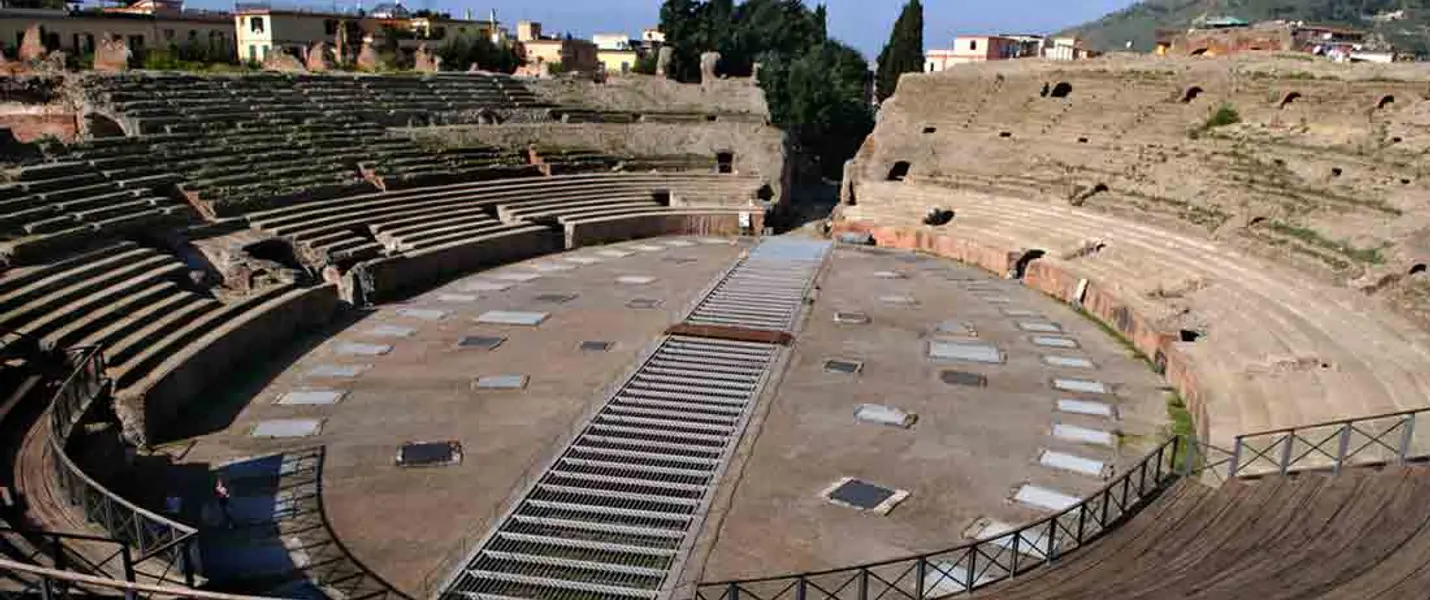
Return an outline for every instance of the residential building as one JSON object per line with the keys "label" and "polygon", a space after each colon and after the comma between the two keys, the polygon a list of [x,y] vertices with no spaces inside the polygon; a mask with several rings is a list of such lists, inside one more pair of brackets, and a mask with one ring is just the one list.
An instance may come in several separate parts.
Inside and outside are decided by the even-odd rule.
{"label": "residential building", "polygon": [[0,8],[0,43],[8,47],[8,55],[12,56],[23,40],[24,32],[33,25],[39,26],[42,41],[48,50],[83,55],[92,53],[103,36],[109,35],[126,40],[135,56],[142,56],[145,49],[187,45],[203,47],[220,55],[229,55],[233,49],[234,35],[232,19],[227,13],[185,10],[181,3],[145,0],[128,6],[99,10],[70,11],[61,9]]}
{"label": "residential building", "polygon": [[1039,56],[1044,42],[1041,36],[1013,35],[974,35],[956,37],[951,49],[930,49],[925,52],[925,71],[932,72],[941,71],[955,65],[998,60]]}
{"label": "residential building", "polygon": [[345,37],[352,57],[365,35],[381,40],[387,34],[395,35],[398,52],[413,53],[422,43],[433,49],[452,36],[465,35],[500,38],[499,24],[494,20],[453,19],[448,16],[424,13],[420,17],[396,3],[379,6],[365,16],[345,13],[274,9],[267,6],[240,5],[232,20],[236,30],[238,55],[240,60],[263,61],[275,48],[299,56],[316,42],[322,41],[331,45],[336,44],[339,26],[347,29]]}
{"label": "residential building", "polygon": [[1317,25],[1296,21],[1269,21],[1252,24],[1230,17],[1204,20],[1185,30],[1161,30],[1157,31],[1156,54],[1160,56],[1219,56],[1251,51],[1300,52],[1342,60],[1384,60],[1387,54],[1393,59],[1395,55],[1393,48],[1370,46],[1365,32],[1349,28]]}
{"label": "residential building", "polygon": [[518,36],[517,45],[518,55],[532,72],[540,73],[543,64],[558,65],[561,71],[595,72],[600,63],[596,44],[590,41],[566,37],[543,37],[541,23],[521,20],[517,26]]}
{"label": "residential building", "polygon": [[629,50],[639,44],[633,44],[629,36],[624,33],[597,33],[592,36],[592,41],[596,46],[598,50]]}
{"label": "residential building", "polygon": [[1060,37],[1052,38],[1048,44],[1043,47],[1042,56],[1050,60],[1082,60],[1093,57],[1097,54],[1084,47],[1081,38],[1074,36],[1070,37]]}

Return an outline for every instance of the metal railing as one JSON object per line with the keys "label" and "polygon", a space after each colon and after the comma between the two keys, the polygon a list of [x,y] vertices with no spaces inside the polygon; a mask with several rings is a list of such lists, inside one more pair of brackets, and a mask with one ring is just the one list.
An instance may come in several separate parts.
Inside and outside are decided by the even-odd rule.
{"label": "metal railing", "polygon": [[61,598],[69,596],[113,596],[160,598],[192,598],[198,600],[271,600],[266,597],[228,594],[183,588],[118,580],[27,564],[0,558],[0,572],[6,573],[11,579],[27,582],[29,589],[18,591],[0,586],[0,598]]}
{"label": "metal railing", "polygon": [[697,600],[921,600],[966,593],[995,582],[1009,579],[1036,567],[1050,563],[1106,533],[1183,474],[1226,464],[1206,450],[1197,451],[1180,436],[1163,442],[1131,468],[1088,497],[1064,511],[995,536],[937,552],[831,570],[760,578],[698,584],[695,594]]}
{"label": "metal railing", "polygon": [[1430,456],[1430,424],[1416,422],[1430,417],[1430,408],[1389,413],[1239,435],[1233,447],[1229,473],[1235,477],[1290,473],[1305,470],[1329,470],[1337,474],[1345,466],[1400,463],[1412,458]]}
{"label": "metal railing", "polygon": [[[80,509],[88,520],[100,526],[115,539],[134,547],[138,554],[131,559],[126,551],[123,555],[134,564],[155,560],[163,566],[159,573],[144,572],[159,582],[181,582],[192,587],[196,571],[197,557],[196,530],[135,505],[113,493],[87,475],[71,460],[66,451],[66,443],[73,429],[108,386],[103,355],[97,347],[71,349],[73,370],[56,392],[49,410],[49,437],[48,450],[52,455],[58,486],[66,501]],[[133,569],[126,569],[126,576],[133,577]]]}
{"label": "metal railing", "polygon": [[[118,558],[122,577],[127,581],[135,581],[134,564],[130,547],[122,541],[105,537],[52,531],[20,529],[9,527],[0,527],[0,538],[7,548],[4,554],[38,566],[48,561],[54,569],[65,570],[77,567],[88,573],[104,573],[107,564]],[[75,543],[83,543],[93,546],[114,545],[116,550],[107,557],[96,561],[70,547]],[[63,588],[42,588],[33,585],[27,586],[21,579],[19,592],[33,592],[45,595],[63,592]]]}

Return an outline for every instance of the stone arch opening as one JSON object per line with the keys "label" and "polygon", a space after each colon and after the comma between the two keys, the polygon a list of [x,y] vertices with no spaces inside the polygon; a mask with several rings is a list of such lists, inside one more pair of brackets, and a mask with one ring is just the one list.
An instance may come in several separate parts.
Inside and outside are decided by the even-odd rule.
{"label": "stone arch opening", "polygon": [[734,153],[729,151],[716,152],[717,173],[726,174],[734,173],[733,165],[734,157]]}
{"label": "stone arch opening", "polygon": [[1208,52],[1208,48],[1199,48],[1194,50],[1189,53],[1190,56],[1198,57],[1206,55]]}
{"label": "stone arch opening", "polygon": [[1033,249],[1024,252],[1017,261],[1014,268],[1014,278],[1021,279],[1025,276],[1028,266],[1035,260],[1042,258],[1046,255],[1046,251],[1041,249]]}
{"label": "stone arch opening", "polygon": [[767,202],[773,200],[774,196],[774,190],[768,183],[760,185],[762,186],[756,191],[756,198]]}
{"label": "stone arch opening", "polygon": [[1180,341],[1185,342],[1196,342],[1202,337],[1203,333],[1193,330],[1185,329],[1181,329],[1179,333]]}
{"label": "stone arch opening", "polygon": [[1384,109],[1395,102],[1395,97],[1392,95],[1386,95],[1381,97],[1376,106],[1377,109]]}
{"label": "stone arch opening", "polygon": [[106,138],[125,137],[126,133],[121,125],[115,120],[107,116],[97,113],[87,113],[84,118],[85,129],[90,138]]}
{"label": "stone arch opening", "polygon": [[886,177],[886,181],[903,181],[907,176],[911,167],[911,163],[907,161],[897,161],[890,169]]}
{"label": "stone arch opening", "polygon": [[1183,103],[1190,103],[1203,93],[1204,90],[1198,86],[1192,86],[1185,91],[1180,101]]}
{"label": "stone arch opening", "polygon": [[1280,108],[1284,108],[1302,97],[1301,93],[1293,91],[1284,95],[1279,105]]}
{"label": "stone arch opening", "polygon": [[1068,82],[1058,82],[1050,91],[1049,96],[1053,98],[1067,98],[1073,90],[1073,87]]}
{"label": "stone arch opening", "polygon": [[922,134],[931,134],[937,132],[937,128],[933,126],[927,126],[922,129]]}
{"label": "stone arch opening", "polygon": [[1343,173],[1343,169],[1339,167],[1333,167],[1331,170],[1331,177],[1340,177]]}
{"label": "stone arch opening", "polygon": [[1427,269],[1427,265],[1423,263],[1414,264],[1409,270],[1407,274],[1412,276],[1426,273]]}

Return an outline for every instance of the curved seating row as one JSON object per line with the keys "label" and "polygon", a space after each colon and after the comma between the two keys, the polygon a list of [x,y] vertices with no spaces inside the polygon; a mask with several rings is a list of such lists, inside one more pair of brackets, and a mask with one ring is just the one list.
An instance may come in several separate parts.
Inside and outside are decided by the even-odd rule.
{"label": "curved seating row", "polygon": [[[996,256],[1039,248],[1048,254],[1034,263],[1049,273],[1046,290],[1069,299],[1079,279],[1086,279],[1118,300],[1129,323],[1135,314],[1152,322],[1169,341],[1138,344],[1150,357],[1159,350],[1184,354],[1190,364],[1185,392],[1202,394],[1196,409],[1213,444],[1226,445],[1234,434],[1424,406],[1430,384],[1430,335],[1390,312],[1371,306],[1358,294],[1289,273],[1202,238],[1061,205],[905,183],[867,182],[859,186],[859,205],[841,207],[842,226],[872,228],[881,243],[913,245],[936,249],[955,241],[980,246]],[[918,223],[928,206],[943,206],[956,211],[954,222],[935,228]],[[1196,342],[1178,342],[1178,329],[1193,330]]]}
{"label": "curved seating row", "polygon": [[1056,564],[975,593],[973,597],[1006,600],[1042,598],[1084,599],[1173,597],[1207,599],[1259,597],[1290,598],[1420,598],[1430,578],[1425,562],[1430,553],[1430,473],[1423,467],[1392,467],[1379,471],[1366,468],[1348,470],[1337,477],[1312,473],[1247,482],[1235,479],[1214,490],[1189,479],[1177,483],[1156,502],[1103,539]]}

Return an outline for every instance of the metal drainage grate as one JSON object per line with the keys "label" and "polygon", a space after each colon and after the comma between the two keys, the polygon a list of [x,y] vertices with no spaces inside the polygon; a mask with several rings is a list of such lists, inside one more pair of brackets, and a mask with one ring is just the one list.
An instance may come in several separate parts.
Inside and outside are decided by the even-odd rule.
{"label": "metal drainage grate", "polygon": [[730,326],[751,329],[786,331],[791,329],[804,304],[808,288],[821,266],[830,247],[828,242],[782,238],[767,238],[759,244],[718,282],[714,288],[689,315],[686,322],[697,325]]}
{"label": "metal drainage grate", "polygon": [[445,466],[459,464],[462,459],[462,448],[460,443],[456,441],[438,441],[434,442],[411,442],[403,444],[397,451],[395,459],[395,464],[400,467],[422,467]]}
{"label": "metal drainage grate", "polygon": [[473,348],[489,350],[493,350],[502,344],[506,338],[498,336],[464,336],[458,341],[457,346],[464,348]]}
{"label": "metal drainage grate", "polygon": [[646,298],[635,298],[630,300],[626,303],[626,307],[634,309],[653,309],[658,308],[661,304],[661,300]]}
{"label": "metal drainage grate", "polygon": [[671,336],[632,374],[452,578],[440,597],[453,599],[490,598],[587,598],[593,600],[654,599],[660,596],[672,566],[681,558],[689,535],[702,523],[707,499],[740,435],[778,347],[771,345]]}
{"label": "metal drainage grate", "polygon": [[539,302],[552,303],[559,304],[568,302],[577,298],[578,294],[570,294],[550,293],[548,294],[541,294],[534,297],[534,301]]}
{"label": "metal drainage grate", "polygon": [[580,350],[588,352],[606,352],[615,346],[614,342],[606,341],[583,341],[580,345]]}
{"label": "metal drainage grate", "polygon": [[472,383],[473,389],[480,390],[517,390],[525,388],[529,377],[522,375],[493,375],[491,376],[482,376],[475,379]]}
{"label": "metal drainage grate", "polygon": [[857,479],[846,477],[827,488],[821,495],[830,502],[855,509],[885,514],[909,495],[907,491],[884,487]]}
{"label": "metal drainage grate", "polygon": [[829,373],[848,374],[856,374],[862,371],[863,361],[856,361],[837,359],[825,360],[823,367],[824,371]]}
{"label": "metal drainage grate", "polygon": [[944,370],[940,372],[940,379],[945,383],[952,385],[957,385],[975,387],[986,387],[988,382],[987,377],[981,374],[963,371],[953,370]]}

